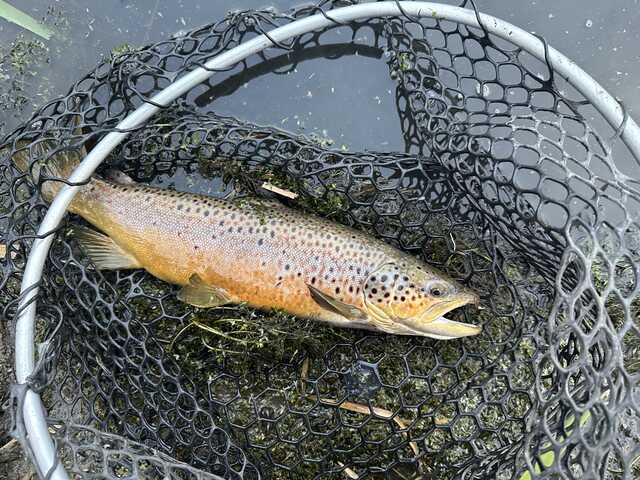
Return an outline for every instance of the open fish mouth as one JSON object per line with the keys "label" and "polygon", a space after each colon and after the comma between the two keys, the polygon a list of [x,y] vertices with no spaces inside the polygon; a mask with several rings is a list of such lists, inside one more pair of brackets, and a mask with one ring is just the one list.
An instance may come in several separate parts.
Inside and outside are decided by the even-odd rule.
{"label": "open fish mouth", "polygon": [[482,327],[475,325],[450,320],[445,317],[440,317],[430,322],[420,326],[419,329],[415,330],[417,334],[441,340],[446,340],[477,335],[482,332]]}
{"label": "open fish mouth", "polygon": [[[430,308],[423,313],[418,321],[410,322],[406,325],[418,335],[426,336],[437,339],[446,340],[477,335],[482,331],[482,327],[480,326],[450,320],[443,316],[447,313],[457,308],[470,304],[478,305],[480,300],[478,295],[474,293],[468,293],[454,300],[436,305]],[[436,318],[430,321],[423,320],[431,317],[436,316]]]}

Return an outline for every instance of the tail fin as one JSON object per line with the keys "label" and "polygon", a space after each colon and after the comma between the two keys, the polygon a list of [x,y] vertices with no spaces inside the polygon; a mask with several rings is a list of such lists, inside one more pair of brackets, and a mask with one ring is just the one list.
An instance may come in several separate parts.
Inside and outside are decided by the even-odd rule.
{"label": "tail fin", "polygon": [[[42,182],[41,189],[42,197],[48,202],[52,201],[64,184],[61,180],[66,180],[81,161],[86,154],[83,148],[72,150],[64,150],[54,154],[52,157],[45,161],[42,159],[46,158],[55,147],[51,141],[40,141],[30,148],[24,144],[18,146],[25,146],[11,157],[14,164],[20,171],[25,172],[30,171],[34,183],[39,184],[43,174],[47,179]],[[37,159],[32,162],[30,161],[32,155]]]}
{"label": "tail fin", "polygon": [[[23,172],[30,172],[35,185],[39,185],[42,175],[53,180],[45,180],[41,186],[41,194],[48,203],[52,201],[64,184],[60,180],[67,180],[73,171],[86,155],[86,151],[83,145],[73,148],[62,150],[52,155],[50,154],[58,147],[53,140],[43,140],[35,143],[26,141],[17,142],[18,151],[12,155],[12,160],[17,169]],[[79,137],[83,134],[80,125],[81,115],[75,114],[72,121],[74,128],[72,133],[75,137]]]}

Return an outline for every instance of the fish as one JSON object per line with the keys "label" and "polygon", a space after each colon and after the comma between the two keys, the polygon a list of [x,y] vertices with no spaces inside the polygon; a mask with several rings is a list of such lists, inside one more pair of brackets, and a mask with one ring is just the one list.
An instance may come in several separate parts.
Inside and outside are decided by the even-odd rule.
{"label": "fish", "polygon": [[[185,303],[202,308],[213,308],[228,304],[245,304],[261,310],[281,310],[302,318],[309,318],[340,327],[370,330],[389,334],[422,336],[445,340],[476,335],[482,331],[480,326],[450,320],[444,316],[456,308],[481,302],[478,294],[419,259],[359,230],[287,207],[278,201],[252,197],[226,199],[156,187],[136,182],[122,172],[114,171],[106,177],[95,176],[80,189],[68,207],[68,211],[79,216],[94,228],[78,225],[72,228],[81,248],[98,270],[143,269],[163,281],[179,286],[178,298]],[[46,167],[34,167],[24,152],[14,157],[14,164],[24,172],[28,169],[36,179],[46,170],[46,178],[40,183],[42,198],[50,203],[62,186],[62,182],[46,179],[50,177],[67,178],[81,157],[77,150],[53,155]]]}

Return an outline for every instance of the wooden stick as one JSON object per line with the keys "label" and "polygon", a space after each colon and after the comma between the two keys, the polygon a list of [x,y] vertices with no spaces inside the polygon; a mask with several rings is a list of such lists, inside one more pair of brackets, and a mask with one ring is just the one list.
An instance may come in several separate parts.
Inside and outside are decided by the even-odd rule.
{"label": "wooden stick", "polygon": [[344,468],[346,466],[343,463],[337,462],[340,467],[343,467],[344,469],[343,472],[347,477],[353,480],[358,480],[359,476],[355,471],[349,468]]}
{"label": "wooden stick", "polygon": [[295,193],[285,189],[283,189],[272,184],[264,181],[260,187],[264,189],[290,199],[296,199],[299,195]]}
{"label": "wooden stick", "polygon": [[[373,413],[381,417],[389,419],[392,418],[397,425],[402,429],[407,429],[407,421],[402,419],[397,416],[394,417],[392,412],[378,407],[370,407],[366,405],[356,403],[347,401],[342,403],[339,403],[333,400],[319,399],[320,403],[326,405],[333,406],[365,415]],[[416,442],[409,442],[410,447],[417,457],[419,454],[419,449]],[[316,395],[311,395],[312,398],[317,399]]]}

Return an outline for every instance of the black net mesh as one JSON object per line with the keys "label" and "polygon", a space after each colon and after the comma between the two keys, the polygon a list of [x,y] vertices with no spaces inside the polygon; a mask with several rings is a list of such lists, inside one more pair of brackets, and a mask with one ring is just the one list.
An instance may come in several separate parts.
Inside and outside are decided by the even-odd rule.
{"label": "black net mesh", "polygon": [[[215,86],[200,86],[135,132],[109,157],[104,168],[117,167],[139,181],[218,196],[267,195],[260,185],[265,181],[299,194],[290,205],[357,227],[425,259],[481,293],[484,310],[456,314],[484,327],[481,336],[447,342],[334,328],[276,313],[257,312],[242,306],[202,310],[178,302],[175,289],[142,271],[100,272],[94,269],[67,232],[80,219],[70,216],[56,233],[39,292],[38,321],[41,361],[28,386],[43,395],[61,461],[77,478],[249,478],[631,478],[639,472],[640,438],[640,327],[640,180],[623,174],[616,161],[627,153],[599,113],[565,81],[516,46],[472,29],[436,18],[418,20],[402,15],[329,28],[355,38],[363,28],[373,33],[370,47],[386,52],[407,153],[345,152],[292,133],[216,115],[194,101]],[[270,11],[235,12],[218,23],[105,61],[0,143],[0,242],[6,247],[0,281],[3,318],[14,318],[25,259],[47,207],[30,175],[15,168],[11,159],[28,157],[34,166],[60,155],[80,157],[133,110],[181,74],[203,64],[207,59],[271,28],[319,11],[314,6],[281,14]],[[274,48],[213,77],[218,88],[288,50],[286,71],[323,39],[320,32]]]}

